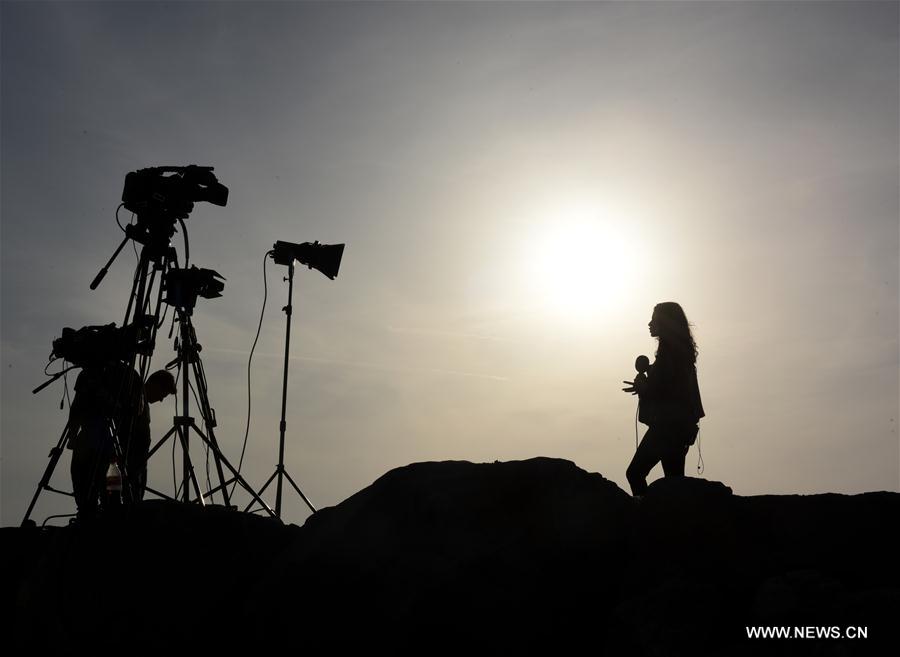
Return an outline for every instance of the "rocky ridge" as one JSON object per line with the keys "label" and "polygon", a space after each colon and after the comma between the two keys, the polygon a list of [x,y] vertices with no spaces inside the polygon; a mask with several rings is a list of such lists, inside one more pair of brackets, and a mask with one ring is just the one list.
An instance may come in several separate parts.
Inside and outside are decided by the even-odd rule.
{"label": "rocky ridge", "polygon": [[[537,458],[514,463],[431,462],[396,468],[337,506],[320,510],[301,527],[217,507],[148,502],[87,527],[0,529],[7,645],[34,654],[96,654],[110,651],[157,656],[174,648],[232,655],[285,649],[302,654],[366,653],[569,654],[586,650],[599,655],[874,655],[900,643],[893,626],[900,615],[900,551],[892,526],[900,515],[900,493],[843,494],[737,497],[722,483],[695,478],[660,479],[639,502],[603,477],[561,459]],[[867,639],[747,639],[747,626],[866,627]]]}

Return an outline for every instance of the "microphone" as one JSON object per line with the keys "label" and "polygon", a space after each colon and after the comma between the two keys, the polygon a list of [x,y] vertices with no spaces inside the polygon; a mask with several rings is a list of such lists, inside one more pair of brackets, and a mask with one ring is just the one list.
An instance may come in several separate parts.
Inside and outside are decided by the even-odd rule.
{"label": "microphone", "polygon": [[646,375],[650,369],[650,362],[648,357],[644,355],[641,355],[636,358],[635,364],[635,368],[638,373]]}
{"label": "microphone", "polygon": [[647,380],[647,374],[651,368],[650,362],[648,357],[644,355],[637,356],[635,363],[635,368],[638,373],[634,381],[622,381],[632,387],[627,388],[623,388],[623,391],[629,392],[633,395],[638,395],[637,386],[642,386]]}

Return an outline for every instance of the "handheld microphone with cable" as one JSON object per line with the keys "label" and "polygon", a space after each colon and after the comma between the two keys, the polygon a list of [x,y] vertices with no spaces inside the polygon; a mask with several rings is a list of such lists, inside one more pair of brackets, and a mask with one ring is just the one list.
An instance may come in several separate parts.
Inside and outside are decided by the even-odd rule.
{"label": "handheld microphone with cable", "polygon": [[634,381],[623,381],[623,383],[628,384],[630,388],[623,388],[623,391],[628,392],[634,395],[639,395],[636,385],[639,381],[642,383],[646,382],[647,375],[652,367],[647,356],[642,355],[637,357],[635,364],[635,368],[638,373]]}
{"label": "handheld microphone with cable", "polygon": [[635,368],[638,373],[641,374],[647,375],[651,367],[650,362],[648,357],[644,355],[641,355],[636,358],[635,364]]}
{"label": "handheld microphone with cable", "polygon": [[[646,377],[651,367],[649,359],[646,355],[639,355],[635,361],[635,368],[638,374],[635,378],[635,383],[639,377]],[[640,411],[640,400],[638,400],[635,416],[635,445],[637,450],[638,444],[638,418]],[[633,394],[637,394],[636,390]]]}

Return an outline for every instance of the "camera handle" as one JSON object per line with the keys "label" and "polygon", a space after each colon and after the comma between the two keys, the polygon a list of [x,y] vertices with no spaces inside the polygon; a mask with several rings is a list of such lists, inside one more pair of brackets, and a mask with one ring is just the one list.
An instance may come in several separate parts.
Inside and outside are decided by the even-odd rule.
{"label": "camera handle", "polygon": [[103,280],[113,262],[117,257],[126,244],[130,237],[126,235],[106,264],[102,267],[90,284],[90,289],[95,290]]}
{"label": "camera handle", "polygon": [[36,394],[41,391],[72,370],[80,367],[76,365],[73,365],[67,368],[66,368],[52,376],[50,379],[32,390],[32,394]]}

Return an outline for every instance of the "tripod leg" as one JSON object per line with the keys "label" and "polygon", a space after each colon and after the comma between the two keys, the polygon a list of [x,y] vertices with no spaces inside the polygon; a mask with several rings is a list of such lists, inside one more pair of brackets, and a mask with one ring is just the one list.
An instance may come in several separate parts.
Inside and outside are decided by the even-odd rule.
{"label": "tripod leg", "polygon": [[[120,504],[132,504],[138,501],[137,492],[140,482],[136,481],[137,473],[132,474],[129,468],[128,462],[129,458],[125,450],[122,449],[121,444],[118,438],[118,433],[115,429],[111,427],[110,432],[110,438],[113,451],[121,476],[122,489],[120,493]],[[128,444],[128,450],[132,446]]]}
{"label": "tripod leg", "polygon": [[[261,498],[262,495],[275,478],[277,474],[276,470],[269,478],[260,490],[257,497]],[[257,500],[253,499],[244,510],[245,512],[249,510]]]}
{"label": "tripod leg", "polygon": [[212,450],[215,464],[220,483],[221,491],[226,508],[230,506],[230,500],[221,461],[221,453],[214,435],[210,426],[209,436],[209,440],[212,446]]}
{"label": "tripod leg", "polygon": [[203,434],[195,425],[191,425],[209,447],[212,453],[219,481],[219,486],[212,490],[210,494],[220,490],[226,507],[230,507],[230,500],[224,473],[222,466],[222,455],[213,431],[215,423],[214,419],[210,415],[211,411],[206,394],[205,384],[203,386],[202,380],[195,375],[195,378],[198,382],[201,404],[201,412],[208,432],[208,436]]}
{"label": "tripod leg", "polygon": [[50,479],[61,456],[68,442],[70,431],[70,425],[68,421],[55,448],[52,448],[49,455],[50,460],[43,474],[36,491],[29,505],[22,522],[22,526],[27,526],[29,522],[30,516],[42,490],[48,487]]}
{"label": "tripod leg", "polygon": [[[258,503],[263,508],[273,517],[276,517],[274,512],[261,498],[262,490],[258,495],[252,488],[223,455],[221,457],[224,464],[232,474],[234,478],[241,486],[244,490],[250,494],[254,502]],[[264,490],[274,477],[274,474],[262,489]]]}
{"label": "tripod leg", "polygon": [[170,501],[174,502],[178,502],[178,499],[167,494],[157,490],[149,486],[145,486],[145,491],[151,493],[155,495],[161,499]]}
{"label": "tripod leg", "polygon": [[82,421],[77,444],[73,445],[70,468],[78,519],[83,521],[93,518],[107,506],[105,493],[107,481],[106,475],[114,454],[109,419],[99,414],[88,414]]}
{"label": "tripod leg", "polygon": [[[275,515],[273,511],[261,498],[261,493],[257,494],[241,475],[232,465],[225,456],[220,454],[222,462],[231,473],[236,481],[250,494],[254,501],[258,503],[274,517]],[[267,482],[266,487],[271,481],[271,477],[269,482]]]}
{"label": "tripod leg", "polygon": [[[210,404],[204,368],[199,355],[199,351],[195,345],[193,350],[194,356],[191,362],[194,378],[197,384],[197,389],[201,413],[208,436],[204,436],[198,431],[207,443],[211,447],[220,484],[215,490],[221,489],[225,506],[230,507],[229,495],[221,462],[221,453],[213,430],[216,425],[215,414]],[[196,343],[196,335],[191,325],[189,334]]]}
{"label": "tripod leg", "polygon": [[201,492],[189,454],[188,448],[187,427],[183,427],[179,432],[179,436],[183,450],[184,467],[185,479],[184,483],[185,491],[185,497],[184,501],[189,501],[187,489],[188,479],[192,483],[200,504],[205,506],[205,501]]}
{"label": "tripod leg", "polygon": [[[133,308],[136,316],[138,311],[135,307],[135,301],[140,293],[142,296],[149,264],[149,259],[145,248],[142,248],[138,264],[135,271],[131,292],[122,325],[124,326],[128,325]],[[121,246],[124,246],[125,242],[124,240]]]}
{"label": "tripod leg", "polygon": [[192,426],[196,432],[209,448],[213,455],[220,483],[219,486],[209,491],[208,495],[210,496],[221,489],[225,507],[231,506],[227,489],[227,484],[221,464],[221,454],[217,443],[210,427],[210,432],[208,437],[201,432],[194,424]]}
{"label": "tripod leg", "polygon": [[222,461],[240,485],[250,494],[254,501],[267,511],[272,517],[276,517],[274,512],[261,498],[261,494],[257,494],[240,474],[228,461],[223,455],[222,457]]}
{"label": "tripod leg", "polygon": [[[157,443],[148,453],[146,459],[145,468],[149,468],[149,461],[152,456],[172,435],[176,433],[176,427],[173,426]],[[164,499],[174,499],[147,486],[145,480],[144,485],[145,491],[148,491]]]}
{"label": "tripod leg", "polygon": [[168,439],[170,437],[175,433],[176,429],[175,427],[172,427],[159,441],[148,453],[147,459],[149,463],[150,458]]}
{"label": "tripod leg", "polygon": [[294,481],[288,472],[285,469],[284,475],[288,480],[295,490],[312,511],[313,513],[317,512],[315,508],[300,489]]}

